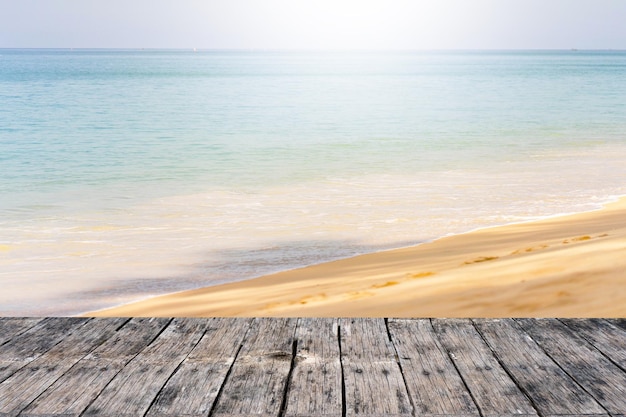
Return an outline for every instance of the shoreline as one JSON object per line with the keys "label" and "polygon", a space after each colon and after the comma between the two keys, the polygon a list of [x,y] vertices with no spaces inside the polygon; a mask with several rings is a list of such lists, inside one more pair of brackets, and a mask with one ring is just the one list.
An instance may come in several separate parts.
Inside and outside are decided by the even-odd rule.
{"label": "shoreline", "polygon": [[[364,254],[267,275],[247,280],[162,295],[83,314],[87,316],[358,316],[373,317],[389,316],[404,317],[544,317],[551,316],[574,317],[626,316],[626,295],[620,297],[617,289],[626,285],[626,273],[620,278],[620,271],[626,271],[626,261],[620,261],[612,252],[626,250],[626,227],[618,221],[626,217],[626,197],[622,196],[590,211],[552,215],[540,219],[474,229],[416,245]],[[591,257],[586,265],[579,263],[581,255]],[[595,289],[589,289],[593,276],[599,279]],[[538,287],[551,289],[538,292]],[[611,307],[607,305],[609,300],[615,301]]]}

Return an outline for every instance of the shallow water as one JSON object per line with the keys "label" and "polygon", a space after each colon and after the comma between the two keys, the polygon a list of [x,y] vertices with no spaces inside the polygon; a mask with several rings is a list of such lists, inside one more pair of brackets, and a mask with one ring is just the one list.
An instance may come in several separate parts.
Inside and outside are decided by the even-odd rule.
{"label": "shallow water", "polygon": [[366,252],[415,244],[481,227],[598,208],[600,204],[626,192],[626,52],[543,52],[373,53],[2,50],[0,58],[0,242],[0,315],[75,314],[157,294],[236,280]]}

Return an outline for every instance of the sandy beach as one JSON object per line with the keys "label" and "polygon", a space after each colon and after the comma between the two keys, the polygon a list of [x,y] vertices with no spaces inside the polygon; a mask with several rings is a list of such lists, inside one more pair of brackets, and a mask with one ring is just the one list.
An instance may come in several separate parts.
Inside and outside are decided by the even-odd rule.
{"label": "sandy beach", "polygon": [[489,228],[444,238],[417,246],[375,253],[278,273],[251,280],[161,296],[118,307],[86,314],[90,316],[328,316],[401,317],[626,317],[626,197],[596,211],[550,218],[532,222]]}

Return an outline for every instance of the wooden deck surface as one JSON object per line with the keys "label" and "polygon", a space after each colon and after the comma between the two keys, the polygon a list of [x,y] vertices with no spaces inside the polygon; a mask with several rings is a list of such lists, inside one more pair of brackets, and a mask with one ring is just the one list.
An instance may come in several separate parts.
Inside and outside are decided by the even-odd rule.
{"label": "wooden deck surface", "polygon": [[626,319],[480,319],[373,319],[265,318],[245,319],[223,318],[192,319],[142,318],[125,319],[51,318],[0,318],[0,416],[229,416],[322,417],[367,416],[626,416]]}

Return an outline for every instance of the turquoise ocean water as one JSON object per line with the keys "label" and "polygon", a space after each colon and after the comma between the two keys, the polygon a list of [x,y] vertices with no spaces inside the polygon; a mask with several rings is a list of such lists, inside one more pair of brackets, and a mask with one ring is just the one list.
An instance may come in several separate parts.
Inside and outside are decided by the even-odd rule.
{"label": "turquoise ocean water", "polygon": [[411,245],[478,228],[591,209],[626,193],[626,51],[369,52],[275,52],[151,50],[0,50],[0,315],[74,314],[164,293],[237,280],[367,252]]}

